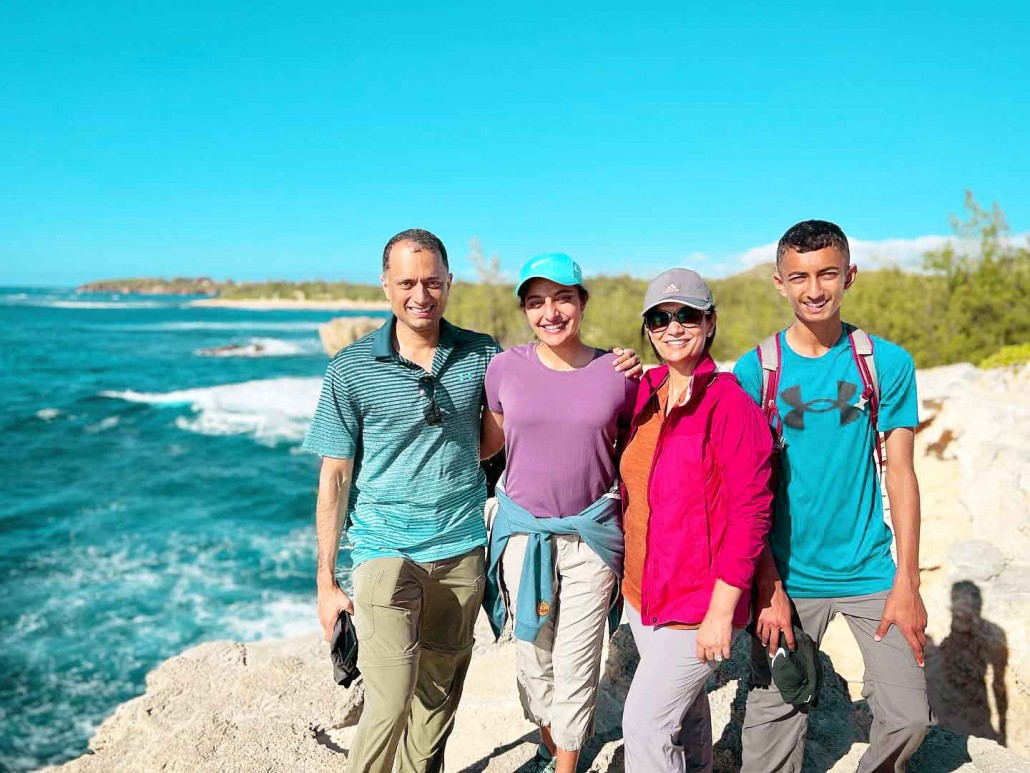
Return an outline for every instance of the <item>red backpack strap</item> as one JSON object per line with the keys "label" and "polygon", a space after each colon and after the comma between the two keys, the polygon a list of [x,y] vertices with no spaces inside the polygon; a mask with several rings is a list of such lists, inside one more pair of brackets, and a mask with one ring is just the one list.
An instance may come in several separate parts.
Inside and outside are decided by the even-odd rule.
{"label": "red backpack strap", "polygon": [[885,436],[877,430],[880,399],[880,391],[873,350],[873,342],[869,334],[859,328],[853,328],[849,335],[852,354],[863,384],[863,392],[856,406],[863,411],[868,404],[869,408],[868,415],[875,435],[874,452],[881,481],[884,479],[886,457]]}
{"label": "red backpack strap", "polygon": [[772,427],[778,445],[782,445],[782,423],[777,406],[778,385],[780,378],[780,369],[782,358],[780,335],[776,333],[761,341],[756,350],[762,370],[761,410]]}

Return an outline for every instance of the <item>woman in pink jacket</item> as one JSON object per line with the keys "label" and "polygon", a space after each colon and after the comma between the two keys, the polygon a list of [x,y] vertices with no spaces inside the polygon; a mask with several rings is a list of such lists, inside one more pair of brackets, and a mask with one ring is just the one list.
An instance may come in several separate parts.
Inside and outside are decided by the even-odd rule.
{"label": "woman in pink jacket", "polygon": [[648,285],[642,315],[649,342],[665,364],[646,373],[639,390],[629,442],[621,460],[626,552],[623,585],[627,613],[641,659],[625,704],[623,723],[627,772],[712,770],[711,723],[704,683],[722,660],[729,658],[733,639],[749,621],[750,585],[769,528],[771,503],[770,480],[771,434],[760,410],[730,374],[719,373],[708,352],[716,330],[715,306],[707,283],[693,271],[676,267],[659,275]]}

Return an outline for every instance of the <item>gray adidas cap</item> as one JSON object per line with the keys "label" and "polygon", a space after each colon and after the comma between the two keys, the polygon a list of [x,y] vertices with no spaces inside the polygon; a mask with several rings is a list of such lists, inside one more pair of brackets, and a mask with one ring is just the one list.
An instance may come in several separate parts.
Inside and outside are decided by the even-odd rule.
{"label": "gray adidas cap", "polygon": [[714,305],[712,294],[707,284],[699,274],[689,269],[676,267],[665,271],[652,279],[647,288],[645,295],[642,315],[652,308],[666,302],[681,303],[702,311],[710,311]]}

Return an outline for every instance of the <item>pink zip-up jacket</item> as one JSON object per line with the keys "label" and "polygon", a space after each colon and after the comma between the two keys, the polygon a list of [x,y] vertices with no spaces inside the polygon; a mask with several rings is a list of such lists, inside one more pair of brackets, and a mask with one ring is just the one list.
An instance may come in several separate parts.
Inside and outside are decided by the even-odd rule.
{"label": "pink zip-up jacket", "polygon": [[[758,406],[731,374],[719,373],[713,359],[706,353],[694,372],[690,399],[684,406],[674,407],[664,422],[658,438],[647,489],[650,516],[647,531],[640,611],[644,625],[662,625],[670,623],[700,624],[707,612],[716,578],[744,591],[732,618],[734,627],[749,623],[752,578],[770,526],[772,496],[770,488],[772,441],[770,429]],[[645,372],[637,397],[630,444],[643,410],[668,375],[667,365]],[[634,493],[622,489],[624,511]]]}

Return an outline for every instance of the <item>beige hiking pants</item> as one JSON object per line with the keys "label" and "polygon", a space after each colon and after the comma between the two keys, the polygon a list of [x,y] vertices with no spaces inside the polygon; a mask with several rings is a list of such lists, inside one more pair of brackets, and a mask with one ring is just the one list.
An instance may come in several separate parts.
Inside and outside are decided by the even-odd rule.
{"label": "beige hiking pants", "polygon": [[[578,750],[591,735],[597,699],[600,663],[611,594],[616,578],[600,557],[576,535],[557,535],[552,537],[552,553],[555,563],[555,606],[534,642],[516,641],[517,682],[525,717],[541,727],[549,727],[555,742],[561,749]],[[525,535],[515,534],[509,538],[502,560],[503,581],[508,594],[510,620],[515,607],[527,539]]]}

